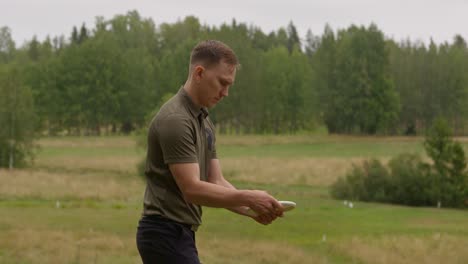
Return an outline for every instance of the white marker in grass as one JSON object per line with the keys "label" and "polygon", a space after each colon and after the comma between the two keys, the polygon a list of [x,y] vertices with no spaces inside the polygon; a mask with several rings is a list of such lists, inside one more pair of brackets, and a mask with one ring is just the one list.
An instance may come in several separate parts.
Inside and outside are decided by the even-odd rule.
{"label": "white marker in grass", "polygon": [[[283,209],[283,212],[289,211],[294,209],[296,207],[296,203],[291,201],[277,201],[282,205]],[[247,208],[246,214],[250,216],[254,217],[258,216],[258,214],[250,208]]]}

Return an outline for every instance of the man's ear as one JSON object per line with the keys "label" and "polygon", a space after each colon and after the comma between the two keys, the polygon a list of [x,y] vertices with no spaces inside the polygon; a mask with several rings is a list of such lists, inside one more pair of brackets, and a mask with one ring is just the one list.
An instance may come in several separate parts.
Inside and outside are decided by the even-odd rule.
{"label": "man's ear", "polygon": [[196,65],[193,70],[193,77],[196,81],[200,81],[202,79],[205,72],[205,68],[204,67],[200,65]]}

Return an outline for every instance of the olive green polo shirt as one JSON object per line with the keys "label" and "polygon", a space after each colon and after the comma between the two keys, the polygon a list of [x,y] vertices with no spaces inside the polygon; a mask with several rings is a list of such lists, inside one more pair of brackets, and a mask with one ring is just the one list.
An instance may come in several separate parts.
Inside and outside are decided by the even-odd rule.
{"label": "olive green polo shirt", "polygon": [[177,222],[193,225],[195,230],[201,223],[202,210],[201,206],[189,203],[185,199],[167,165],[178,163],[198,163],[200,170],[200,177],[201,181],[207,181],[210,161],[216,158],[215,137],[214,124],[209,120],[207,110],[196,106],[182,86],[176,95],[163,105],[151,122],[148,133],[148,146],[145,172],[147,183],[144,198],[144,206],[143,215],[159,215]]}

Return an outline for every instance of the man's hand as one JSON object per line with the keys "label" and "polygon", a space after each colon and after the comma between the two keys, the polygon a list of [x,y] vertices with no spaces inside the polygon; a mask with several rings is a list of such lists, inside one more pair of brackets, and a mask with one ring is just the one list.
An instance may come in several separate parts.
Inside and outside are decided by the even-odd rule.
{"label": "man's hand", "polygon": [[248,191],[249,199],[249,207],[259,215],[256,217],[252,217],[258,222],[264,224],[269,224],[277,218],[283,216],[283,209],[276,199],[264,191],[255,190],[253,191]]}
{"label": "man's hand", "polygon": [[[273,220],[269,215],[259,215],[255,216],[249,216],[257,222],[264,225],[268,225],[272,223],[275,219],[276,221],[276,216]],[[280,210],[277,216],[280,217],[284,217],[283,212],[284,211]]]}
{"label": "man's hand", "polygon": [[[283,216],[283,211],[281,205],[279,205],[281,208],[278,213],[275,209],[271,214],[269,209],[259,209],[261,208],[273,206],[277,206],[278,202],[271,196],[267,193],[263,191],[244,191],[248,197],[249,203],[242,206],[232,207],[228,209],[236,213],[243,215],[248,216],[252,218],[258,222],[265,225],[269,224],[273,221],[279,216]],[[212,159],[210,162],[208,178],[209,182],[226,187],[232,189],[237,189],[224,178],[222,172],[220,162],[218,159]],[[249,207],[259,215],[257,217],[253,217],[245,213],[248,207]],[[259,204],[255,204],[259,201],[264,201]],[[266,214],[262,214],[258,212],[267,212]]]}
{"label": "man's hand", "polygon": [[[272,223],[276,218],[274,219],[272,219],[265,215],[260,215],[256,217],[250,217],[253,219],[257,222],[264,225],[268,225]],[[284,216],[281,213],[280,217]]]}

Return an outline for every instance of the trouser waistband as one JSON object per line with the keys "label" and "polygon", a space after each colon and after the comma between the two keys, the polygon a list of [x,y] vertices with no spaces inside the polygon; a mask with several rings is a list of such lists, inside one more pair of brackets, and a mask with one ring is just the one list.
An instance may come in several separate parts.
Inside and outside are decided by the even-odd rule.
{"label": "trouser waistband", "polygon": [[160,215],[143,215],[143,218],[150,220],[156,221],[160,221],[174,223],[181,225],[195,232],[197,231],[198,227],[198,225],[192,225],[184,223],[181,223],[168,218],[164,217]]}

